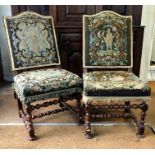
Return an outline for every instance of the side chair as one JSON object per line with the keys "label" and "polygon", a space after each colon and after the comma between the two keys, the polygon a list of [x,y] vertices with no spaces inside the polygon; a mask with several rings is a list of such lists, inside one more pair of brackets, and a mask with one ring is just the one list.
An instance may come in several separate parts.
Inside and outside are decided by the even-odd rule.
{"label": "side chair", "polygon": [[[60,60],[53,19],[51,16],[45,16],[32,12],[24,12],[20,14],[12,17],[4,17],[4,25],[6,30],[6,34],[8,43],[10,59],[11,59],[12,70],[14,74],[14,81],[13,86],[15,98],[17,99],[19,114],[23,121],[28,131],[29,136],[29,140],[34,140],[38,137],[36,137],[33,125],[33,120],[38,118],[65,111],[69,111],[74,113],[79,123],[82,121],[82,118],[80,110],[81,105],[80,103],[81,99],[82,87],[82,80],[79,76],[61,68],[61,64]],[[58,104],[60,108],[37,114],[33,115],[33,110],[38,110],[45,107],[51,106]],[[67,100],[72,100],[76,99],[77,103],[77,107],[67,104]],[[34,103],[40,101],[36,104]]]}
{"label": "side chair", "polygon": [[[150,97],[151,89],[132,72],[133,62],[133,45],[132,16],[123,16],[119,14],[112,11],[103,11],[93,15],[84,15],[83,18],[83,71],[84,69],[83,78],[84,87],[83,90],[83,96],[85,124],[85,134],[87,138],[92,138],[92,134],[91,125],[93,119],[104,118],[129,118],[133,120],[137,126],[137,136],[142,137],[144,136],[145,124],[145,119],[146,113],[148,109],[148,102],[150,101]],[[134,109],[141,109],[141,114],[139,118],[134,113]]]}

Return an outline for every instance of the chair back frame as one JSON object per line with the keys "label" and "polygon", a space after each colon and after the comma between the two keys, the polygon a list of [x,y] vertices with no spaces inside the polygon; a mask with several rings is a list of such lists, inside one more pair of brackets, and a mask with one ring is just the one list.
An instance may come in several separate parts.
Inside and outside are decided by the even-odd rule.
{"label": "chair back frame", "polygon": [[[8,43],[9,55],[11,62],[12,70],[14,74],[17,74],[23,71],[36,69],[42,68],[47,67],[45,68],[52,67],[60,67],[61,65],[59,53],[57,42],[56,34],[53,20],[52,16],[47,16],[41,15],[37,13],[29,11],[24,11],[26,12],[23,12],[17,15],[13,16],[7,16],[3,17],[4,26],[6,31],[5,30],[6,34]],[[56,63],[52,63],[40,65],[36,65],[27,67],[15,67],[14,63],[13,52],[14,52],[11,46],[11,41],[9,35],[9,31],[7,21],[8,20],[19,18],[24,16],[28,16],[30,15],[35,16],[45,19],[50,20],[51,24],[52,32],[53,30],[52,34],[53,32],[53,37],[55,45],[55,48],[56,52],[55,50],[58,60],[58,62]]]}
{"label": "chair back frame", "polygon": [[[111,70],[128,70],[130,72],[132,71],[133,63],[133,36],[132,32],[133,34],[132,27],[132,16],[123,16],[119,14],[112,11],[103,11],[96,14],[92,15],[84,15],[83,18],[83,71],[84,73],[90,70],[108,70],[106,69]],[[91,65],[91,66],[86,64],[86,52],[88,52],[88,49],[86,49],[86,21],[89,17],[89,19],[96,17],[102,18],[103,14],[104,15],[107,14],[112,14],[117,17],[129,20],[131,21],[130,24],[129,31],[130,29],[130,47],[131,45],[130,52],[130,62],[131,62],[129,66],[97,66],[97,65],[95,66]]]}

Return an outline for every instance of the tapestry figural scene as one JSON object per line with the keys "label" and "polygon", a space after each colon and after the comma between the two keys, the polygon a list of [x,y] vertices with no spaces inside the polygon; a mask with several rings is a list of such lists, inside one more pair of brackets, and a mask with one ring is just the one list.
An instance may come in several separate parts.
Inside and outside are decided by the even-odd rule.
{"label": "tapestry figural scene", "polygon": [[121,16],[114,13],[110,13],[110,15],[107,10],[106,12],[95,15],[85,16],[84,19],[85,42],[85,49],[84,49],[86,54],[85,58],[84,58],[86,62],[85,66],[131,66],[131,17],[127,17],[125,18]]}

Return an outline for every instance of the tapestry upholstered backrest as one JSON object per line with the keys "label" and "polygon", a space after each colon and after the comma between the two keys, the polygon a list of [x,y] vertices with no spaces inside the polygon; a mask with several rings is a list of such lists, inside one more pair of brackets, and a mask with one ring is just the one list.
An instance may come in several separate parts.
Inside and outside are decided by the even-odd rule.
{"label": "tapestry upholstered backrest", "polygon": [[53,20],[51,16],[43,16],[33,12],[24,12],[16,16],[10,17],[4,17],[4,23],[6,30],[9,48],[9,51],[11,59],[12,67],[13,71],[16,70],[31,69],[31,68],[48,66],[55,65],[60,65],[60,61],[55,31],[53,23]]}
{"label": "tapestry upholstered backrest", "polygon": [[133,63],[132,56],[132,17],[130,16],[123,16],[111,11],[103,11],[99,13],[94,15],[84,15],[83,18],[83,67],[88,68],[131,68]]}

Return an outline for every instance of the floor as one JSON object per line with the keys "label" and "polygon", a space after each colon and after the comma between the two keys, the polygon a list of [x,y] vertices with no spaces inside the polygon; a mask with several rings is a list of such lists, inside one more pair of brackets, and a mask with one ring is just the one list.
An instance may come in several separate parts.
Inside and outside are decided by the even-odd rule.
{"label": "floor", "polygon": [[[39,138],[38,140],[31,142],[27,140],[27,132],[21,120],[18,116],[18,114],[16,105],[16,101],[13,97],[13,92],[11,88],[11,83],[0,83],[0,148],[51,148],[110,148],[155,148],[155,136],[150,129],[146,127],[145,137],[139,140],[136,135],[136,127],[132,125],[131,121],[124,119],[119,119],[107,120],[96,122],[99,124],[93,124],[93,133],[96,134],[94,138],[89,140],[84,138],[84,126],[80,126],[76,125],[74,116],[68,112],[58,114],[47,117],[42,118],[35,121],[35,128],[36,134]],[[146,122],[151,124],[155,128],[155,103],[154,105],[155,99],[155,82],[150,82],[149,84],[152,89],[152,94],[151,103],[149,104],[149,108],[146,120]],[[70,104],[76,104],[73,100]],[[114,122],[115,126],[112,125]]]}

